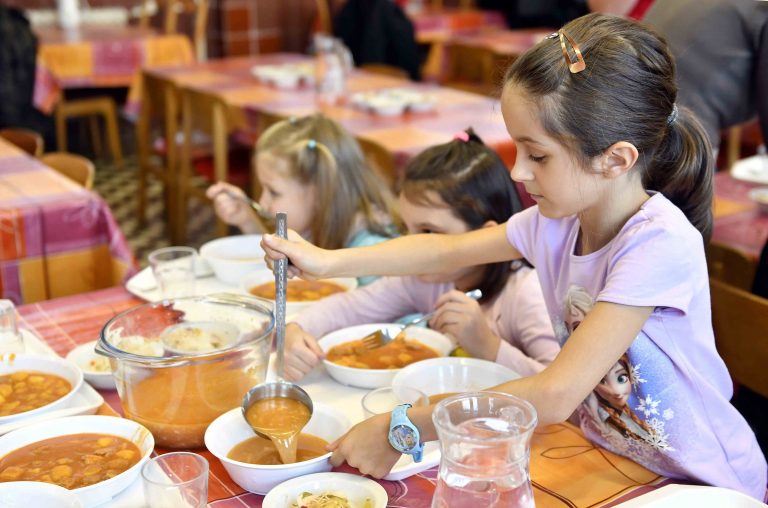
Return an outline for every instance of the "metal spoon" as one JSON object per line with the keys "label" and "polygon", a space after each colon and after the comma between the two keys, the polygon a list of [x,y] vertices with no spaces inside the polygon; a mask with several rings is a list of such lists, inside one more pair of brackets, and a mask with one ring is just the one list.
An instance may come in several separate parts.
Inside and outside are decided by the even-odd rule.
{"label": "metal spoon", "polygon": [[275,217],[256,201],[245,195],[240,194],[227,189],[223,189],[213,197],[214,198],[220,194],[225,194],[231,198],[242,202],[248,205],[256,212],[258,216],[267,221],[274,223]]}
{"label": "metal spoon", "polygon": [[[287,259],[280,259],[275,262],[275,282],[276,286],[275,307],[276,373],[277,381],[254,386],[246,393],[241,406],[244,419],[248,410],[256,401],[278,397],[292,399],[301,402],[309,408],[310,418],[313,412],[313,404],[308,394],[300,386],[284,381],[284,352],[286,305],[287,267]],[[278,213],[276,235],[281,238],[287,238],[287,217],[285,213]],[[255,428],[248,422],[256,433],[263,437],[270,438],[275,437],[264,433],[262,429]]]}

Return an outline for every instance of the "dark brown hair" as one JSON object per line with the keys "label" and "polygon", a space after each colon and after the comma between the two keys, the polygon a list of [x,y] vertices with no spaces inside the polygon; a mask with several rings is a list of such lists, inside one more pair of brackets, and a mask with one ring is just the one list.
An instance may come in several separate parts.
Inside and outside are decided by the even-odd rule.
{"label": "dark brown hair", "polygon": [[[507,168],[496,152],[487,146],[472,130],[467,129],[468,141],[456,140],[428,148],[409,162],[405,170],[402,192],[411,201],[432,205],[425,192],[435,191],[445,203],[449,205],[455,215],[466,223],[473,230],[478,229],[490,220],[501,224],[514,214],[522,210],[522,205]],[[483,293],[482,302],[491,299],[503,289],[511,272],[509,261],[487,265],[483,278],[478,287]]]}
{"label": "dark brown hair", "polygon": [[513,63],[506,73],[504,84],[517,87],[538,106],[542,125],[549,134],[571,148],[579,161],[586,167],[588,160],[599,155],[616,142],[625,141],[635,145],[640,155],[637,163],[645,189],[660,191],[685,213],[690,222],[700,231],[706,242],[711,234],[712,223],[713,163],[712,151],[706,132],[690,112],[680,106],[676,115],[672,114],[677,94],[673,59],[664,38],[643,25],[619,17],[591,13],[569,23],[562,28],[579,46],[586,64],[586,70],[575,74],[570,73],[557,38],[545,39]]}

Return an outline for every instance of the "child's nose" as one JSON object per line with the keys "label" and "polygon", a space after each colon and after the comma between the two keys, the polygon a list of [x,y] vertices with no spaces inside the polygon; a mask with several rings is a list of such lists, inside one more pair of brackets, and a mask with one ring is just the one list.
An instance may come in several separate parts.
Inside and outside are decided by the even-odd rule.
{"label": "child's nose", "polygon": [[526,164],[519,161],[515,163],[510,172],[510,176],[512,180],[516,182],[520,182],[531,181],[533,178],[533,173],[529,169]]}

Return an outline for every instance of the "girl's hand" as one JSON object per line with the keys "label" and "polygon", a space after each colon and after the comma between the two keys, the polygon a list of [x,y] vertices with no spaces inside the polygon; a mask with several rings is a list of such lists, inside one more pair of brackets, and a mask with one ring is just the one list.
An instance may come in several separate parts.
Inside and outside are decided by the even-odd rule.
{"label": "girl's hand", "polygon": [[213,200],[215,212],[220,219],[226,223],[237,227],[245,233],[255,233],[260,232],[256,215],[249,205],[243,200],[236,199],[234,196],[241,196],[245,197],[243,190],[233,185],[223,182],[219,182],[206,189],[206,196]]}
{"label": "girl's hand", "polygon": [[329,444],[327,449],[333,452],[331,463],[335,468],[346,461],[349,465],[358,469],[361,474],[369,475],[375,478],[382,478],[387,475],[402,455],[388,443],[388,436],[391,413],[387,413],[374,416],[356,425],[346,434],[333,443]]}
{"label": "girl's hand", "polygon": [[289,259],[288,272],[289,277],[298,277],[309,280],[313,280],[332,277],[331,271],[333,252],[316,247],[302,238],[298,233],[289,228],[286,240],[267,233],[262,236],[261,245],[266,254],[264,259],[271,268],[274,261],[285,258]]}
{"label": "girl's hand", "polygon": [[477,301],[470,298],[460,291],[454,290],[442,295],[435,304],[435,313],[429,323],[432,328],[455,338],[461,347],[474,357],[494,361],[497,356],[501,339],[495,335],[488,325]]}
{"label": "girl's hand", "polygon": [[325,355],[317,343],[315,337],[307,333],[297,323],[291,323],[286,326],[285,337],[284,374],[289,381],[297,381],[310,372],[321,360]]}

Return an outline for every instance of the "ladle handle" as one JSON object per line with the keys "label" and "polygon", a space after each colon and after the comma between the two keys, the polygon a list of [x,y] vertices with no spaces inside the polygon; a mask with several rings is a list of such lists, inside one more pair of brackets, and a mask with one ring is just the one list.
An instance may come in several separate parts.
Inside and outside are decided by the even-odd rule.
{"label": "ladle handle", "polygon": [[[275,267],[275,285],[276,289],[275,298],[276,325],[275,330],[277,360],[276,369],[277,379],[281,382],[284,378],[284,349],[286,318],[286,298],[287,276],[287,258],[276,260]],[[279,238],[287,239],[287,214],[280,212],[276,214],[276,233]]]}

